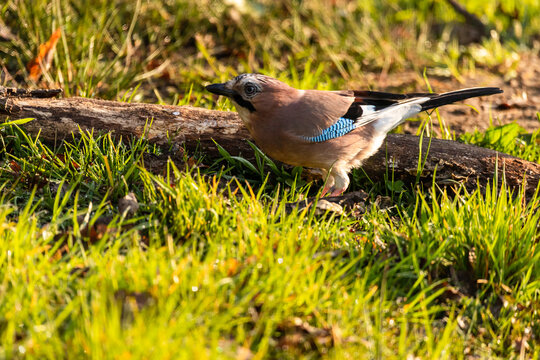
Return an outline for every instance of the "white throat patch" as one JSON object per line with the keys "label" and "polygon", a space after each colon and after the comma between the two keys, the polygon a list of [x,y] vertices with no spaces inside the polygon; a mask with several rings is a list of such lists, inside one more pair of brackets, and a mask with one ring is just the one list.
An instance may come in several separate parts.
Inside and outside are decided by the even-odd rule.
{"label": "white throat patch", "polygon": [[249,128],[251,123],[251,118],[250,120],[251,113],[249,110],[237,104],[235,101],[231,100],[244,124]]}

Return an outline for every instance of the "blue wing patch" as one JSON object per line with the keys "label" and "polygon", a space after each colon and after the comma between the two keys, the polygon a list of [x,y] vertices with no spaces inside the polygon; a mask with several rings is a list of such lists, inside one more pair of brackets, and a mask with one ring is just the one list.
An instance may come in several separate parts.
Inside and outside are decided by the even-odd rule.
{"label": "blue wing patch", "polygon": [[358,125],[355,120],[350,119],[342,117],[341,116],[336,123],[325,129],[318,135],[310,137],[303,136],[303,139],[309,142],[315,143],[316,142],[322,142],[342,136],[350,132],[358,127]]}

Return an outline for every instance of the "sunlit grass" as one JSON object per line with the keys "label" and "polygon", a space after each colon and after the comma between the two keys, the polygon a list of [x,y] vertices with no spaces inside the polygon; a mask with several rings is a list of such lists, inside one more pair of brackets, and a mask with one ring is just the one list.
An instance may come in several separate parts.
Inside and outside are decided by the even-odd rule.
{"label": "sunlit grass", "polygon": [[[386,1],[338,2],[314,1],[307,2],[241,1],[224,2],[208,0],[196,2],[181,0],[167,2],[123,1],[21,1],[8,0],[0,10],[2,21],[13,36],[0,41],[0,63],[10,73],[3,79],[11,85],[62,87],[67,96],[76,95],[114,99],[142,84],[142,90],[135,95],[136,101],[147,100],[177,103],[190,92],[189,102],[204,106],[213,106],[209,94],[204,94],[201,85],[208,81],[224,80],[242,72],[261,72],[292,81],[292,85],[313,88],[337,88],[346,84],[362,82],[365,71],[388,73],[411,69],[419,73],[427,66],[431,72],[462,79],[463,72],[478,66],[487,67],[506,76],[514,76],[519,59],[519,49],[534,44],[534,36],[540,29],[540,9],[534,1],[485,4],[481,1],[467,1],[467,8],[480,14],[491,32],[477,44],[461,45],[452,30],[461,26],[462,19],[446,2]],[[57,27],[63,31],[50,70],[45,73],[39,84],[28,83],[26,65],[37,53],[38,46],[46,41]]]}
{"label": "sunlit grass", "polygon": [[534,162],[540,162],[540,148],[538,145],[540,141],[540,129],[528,134],[516,123],[512,123],[504,125],[490,127],[483,133],[476,131],[472,134],[463,134],[460,138],[463,142],[475,144],[479,146],[490,148],[522,158]]}
{"label": "sunlit grass", "polygon": [[[142,167],[144,154],[157,151],[142,139],[124,145],[107,135],[86,134],[53,150],[12,125],[2,129],[2,140],[11,147],[2,168],[3,195],[0,207],[0,238],[4,295],[0,305],[6,315],[2,323],[2,355],[8,357],[58,358],[67,350],[75,356],[106,357],[191,357],[201,353],[208,357],[236,358],[243,351],[265,357],[325,356],[334,357],[405,357],[411,354],[427,358],[454,358],[466,351],[483,356],[506,356],[519,351],[508,344],[525,338],[531,355],[538,351],[531,334],[538,330],[538,316],[534,313],[538,286],[538,196],[524,202],[524,193],[512,193],[505,187],[467,193],[462,190],[451,196],[437,189],[408,191],[395,210],[382,211],[370,205],[362,218],[328,215],[319,218],[310,210],[288,212],[284,204],[308,196],[309,187],[290,188],[284,173],[267,159],[251,165],[224,155],[222,170],[180,170],[171,162],[163,175],[154,175]],[[132,190],[142,206],[134,219],[125,219],[117,207],[118,198]],[[112,221],[95,236],[81,230],[85,223],[94,224],[107,215]],[[43,181],[34,185],[22,180],[38,173]],[[61,181],[67,186],[63,191],[52,185]],[[21,166],[15,177],[12,160]],[[75,217],[87,215],[82,225]],[[226,181],[225,174],[238,176]]]}
{"label": "sunlit grass", "polygon": [[[492,185],[469,192],[462,188],[415,188],[389,175],[385,181],[371,182],[359,169],[352,174],[351,190],[363,189],[369,196],[360,213],[316,215],[313,209],[291,209],[290,203],[318,195],[321,183],[311,183],[301,168],[283,167],[254,147],[254,162],[233,155],[220,147],[221,159],[209,160],[194,154],[175,155],[142,139],[119,139],[106,134],[84,132],[66,141],[46,145],[11,122],[0,128],[0,358],[209,358],[351,358],[538,358],[540,253],[538,248],[539,198],[505,186],[502,173],[494,174]],[[507,77],[514,77],[520,51],[532,46],[540,29],[540,9],[534,0],[487,3],[477,0],[464,4],[493,30],[480,43],[464,46],[452,35],[453,23],[463,21],[445,2],[387,1],[224,2],[218,1],[21,1],[9,0],[0,7],[0,30],[5,25],[16,36],[11,39],[0,38],[0,85],[27,87],[63,87],[66,96],[100,97],[128,102],[141,101],[232,110],[229,100],[214,98],[202,88],[208,82],[224,81],[242,72],[263,72],[299,88],[334,90],[350,84],[374,85],[364,82],[364,72],[397,73],[402,70],[424,71],[428,91],[430,74],[442,74],[462,81],[467,72],[481,66]],[[492,127],[485,132],[455,136],[436,111],[419,128],[424,137],[438,130],[443,137],[491,148],[529,160],[539,162],[538,130],[528,135],[516,124]],[[63,32],[50,68],[37,83],[29,82],[25,66],[58,26]],[[140,206],[133,218],[119,208],[119,200],[132,191]],[[148,165],[156,158],[165,164],[152,173]],[[378,206],[383,197],[391,206]]]}

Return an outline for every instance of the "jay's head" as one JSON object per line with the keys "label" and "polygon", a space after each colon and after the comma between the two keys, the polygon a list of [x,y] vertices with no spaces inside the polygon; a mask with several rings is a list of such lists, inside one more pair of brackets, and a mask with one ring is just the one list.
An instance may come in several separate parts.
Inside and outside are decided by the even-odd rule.
{"label": "jay's head", "polygon": [[227,96],[233,102],[244,121],[249,121],[249,116],[255,113],[265,114],[281,102],[280,99],[290,97],[292,93],[296,92],[297,90],[278,80],[261,74],[242,74],[224,83],[213,84],[206,86],[207,90],[215,94]]}

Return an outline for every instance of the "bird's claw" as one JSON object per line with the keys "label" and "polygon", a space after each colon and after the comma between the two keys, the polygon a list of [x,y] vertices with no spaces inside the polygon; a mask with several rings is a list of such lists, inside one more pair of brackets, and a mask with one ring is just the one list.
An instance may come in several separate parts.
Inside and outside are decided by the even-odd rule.
{"label": "bird's claw", "polygon": [[346,190],[346,188],[340,189],[333,187],[325,187],[322,192],[321,197],[325,197],[326,196],[330,197],[339,196]]}

